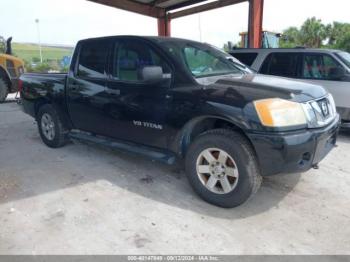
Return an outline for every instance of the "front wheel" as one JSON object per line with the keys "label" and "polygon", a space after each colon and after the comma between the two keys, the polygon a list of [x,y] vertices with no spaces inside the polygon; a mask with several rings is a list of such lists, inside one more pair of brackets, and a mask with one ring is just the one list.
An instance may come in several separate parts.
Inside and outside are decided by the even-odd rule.
{"label": "front wheel", "polygon": [[235,207],[242,204],[258,191],[262,180],[260,174],[256,157],[254,152],[248,140],[242,135],[234,131],[223,129],[216,129],[204,133],[197,138],[191,145],[186,155],[186,172],[190,183],[197,194],[206,201],[215,205],[227,208]]}
{"label": "front wheel", "polygon": [[67,141],[67,131],[62,122],[58,113],[52,105],[48,104],[41,107],[38,112],[37,117],[37,122],[40,135],[42,140],[46,145],[50,147],[55,148],[61,147],[65,145]]}

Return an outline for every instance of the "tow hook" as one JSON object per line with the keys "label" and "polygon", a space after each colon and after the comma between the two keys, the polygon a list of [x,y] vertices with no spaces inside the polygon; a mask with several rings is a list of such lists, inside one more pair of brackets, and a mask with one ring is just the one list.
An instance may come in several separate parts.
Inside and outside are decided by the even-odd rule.
{"label": "tow hook", "polygon": [[313,166],[312,164],[312,168],[316,170],[320,169],[319,168],[319,165],[318,164],[314,164]]}

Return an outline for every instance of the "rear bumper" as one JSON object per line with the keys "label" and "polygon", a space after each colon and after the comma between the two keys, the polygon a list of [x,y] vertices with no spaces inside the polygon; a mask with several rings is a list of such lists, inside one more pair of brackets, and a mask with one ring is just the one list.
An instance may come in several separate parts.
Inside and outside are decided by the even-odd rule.
{"label": "rear bumper", "polygon": [[266,133],[251,133],[247,134],[254,146],[259,162],[261,171],[263,176],[275,175],[282,173],[288,173],[305,172],[320,162],[335,146],[340,125],[339,116],[330,124],[325,128],[310,130],[312,129],[296,132],[280,133],[276,134]]}

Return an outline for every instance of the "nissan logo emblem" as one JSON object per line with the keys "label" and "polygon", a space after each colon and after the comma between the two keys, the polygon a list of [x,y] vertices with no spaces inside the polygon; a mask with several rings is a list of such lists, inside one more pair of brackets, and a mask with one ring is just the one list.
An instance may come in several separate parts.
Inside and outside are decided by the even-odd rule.
{"label": "nissan logo emblem", "polygon": [[321,104],[321,108],[323,113],[325,116],[328,115],[329,111],[328,112],[328,107],[326,102],[322,102]]}

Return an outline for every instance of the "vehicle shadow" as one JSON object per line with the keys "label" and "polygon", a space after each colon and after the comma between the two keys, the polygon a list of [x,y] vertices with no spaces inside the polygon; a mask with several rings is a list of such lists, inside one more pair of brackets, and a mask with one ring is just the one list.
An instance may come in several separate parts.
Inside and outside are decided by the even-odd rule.
{"label": "vehicle shadow", "polygon": [[12,100],[13,99],[10,100],[8,99],[1,103],[2,104],[16,103],[18,101],[14,99]]}
{"label": "vehicle shadow", "polygon": [[278,208],[279,202],[289,194],[297,184],[300,178],[300,174],[283,175],[265,178],[261,188],[256,195],[243,205],[233,209],[223,209],[209,204],[200,199],[193,191],[189,184],[183,171],[174,166],[170,166],[141,157],[111,150],[99,146],[75,142],[59,149],[47,148],[41,141],[34,124],[25,123],[26,134],[17,139],[12,138],[13,129],[23,130],[23,122],[20,122],[7,131],[1,130],[3,135],[0,144],[0,152],[3,148],[8,147],[6,157],[0,160],[0,204],[11,202],[21,199],[38,196],[49,192],[83,185],[89,183],[97,183],[97,181],[104,181],[114,187],[121,188],[145,198],[178,208],[208,216],[229,219],[238,219],[253,216],[273,208]]}
{"label": "vehicle shadow", "polygon": [[[141,166],[147,166],[150,168],[143,174],[141,173],[131,178],[134,174],[127,174],[124,179],[131,180],[136,180],[143,187],[128,187],[128,190],[134,193],[159,202],[182,209],[190,210],[199,214],[213,217],[229,219],[236,219],[249,217],[264,212],[273,208],[278,208],[279,202],[282,200],[293,190],[300,180],[301,174],[292,174],[267,177],[264,178],[260,190],[249,200],[241,206],[231,209],[220,208],[207,203],[198,197],[192,189],[188,181],[184,170],[180,167],[171,166],[161,163],[139,158],[128,154],[121,155],[117,152],[109,151],[110,154],[120,157],[130,165],[135,165],[136,161]],[[109,177],[109,181],[115,185],[123,187],[123,184],[118,177]],[[119,165],[119,163],[114,163],[114,165]],[[153,187],[157,187],[156,191]],[[101,147],[99,150],[103,150]]]}

